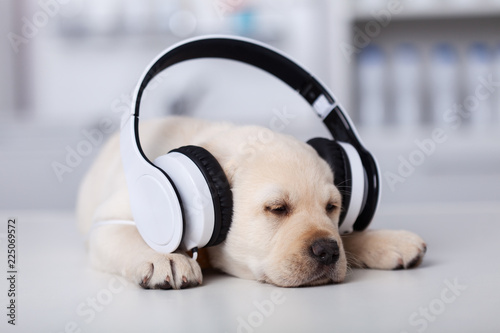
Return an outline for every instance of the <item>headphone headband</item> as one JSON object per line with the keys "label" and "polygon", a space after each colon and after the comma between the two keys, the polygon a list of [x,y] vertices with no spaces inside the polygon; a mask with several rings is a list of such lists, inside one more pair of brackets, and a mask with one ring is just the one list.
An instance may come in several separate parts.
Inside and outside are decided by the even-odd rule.
{"label": "headphone headband", "polygon": [[[136,92],[137,99],[134,108],[134,115],[139,116],[139,106],[142,94],[148,83],[158,74],[172,65],[188,60],[204,58],[219,58],[239,61],[259,68],[277,77],[299,93],[312,105],[316,104],[315,110],[322,118],[335,107],[334,99],[325,87],[316,79],[295,62],[278,51],[252,40],[238,37],[230,37],[216,36],[190,39],[175,45],[162,52],[152,63],[144,74]],[[323,101],[318,100],[322,94]]]}
{"label": "headphone headband", "polygon": [[[368,226],[372,219],[379,202],[380,186],[380,177],[377,164],[374,158],[364,147],[349,117],[342,109],[328,89],[316,78],[295,62],[281,52],[259,42],[245,38],[230,36],[207,36],[189,39],[174,45],[161,53],[150,65],[144,73],[136,88],[132,112],[125,124],[121,135],[122,147],[130,147],[131,144],[137,148],[127,151],[122,150],[123,159],[132,164],[138,164],[137,159],[141,159],[162,172],[168,177],[164,172],[147,159],[140,145],[138,129],[139,112],[142,95],[149,82],[162,71],[171,66],[184,61],[203,58],[219,58],[239,61],[259,68],[275,76],[287,84],[301,95],[312,107],[336,140],[353,145],[359,153],[362,163],[371,177],[367,177],[366,196],[369,197],[356,220],[350,222],[355,230],[362,230]],[[131,173],[135,168],[129,167]]]}

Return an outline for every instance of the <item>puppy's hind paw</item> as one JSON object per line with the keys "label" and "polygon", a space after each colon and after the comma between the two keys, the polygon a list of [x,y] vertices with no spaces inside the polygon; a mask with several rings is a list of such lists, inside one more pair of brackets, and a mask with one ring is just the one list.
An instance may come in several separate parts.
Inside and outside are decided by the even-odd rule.
{"label": "puppy's hind paw", "polygon": [[202,283],[202,276],[201,269],[197,262],[186,255],[177,253],[163,255],[158,254],[153,258],[140,266],[137,272],[137,279],[140,286],[145,289],[181,289],[198,286]]}

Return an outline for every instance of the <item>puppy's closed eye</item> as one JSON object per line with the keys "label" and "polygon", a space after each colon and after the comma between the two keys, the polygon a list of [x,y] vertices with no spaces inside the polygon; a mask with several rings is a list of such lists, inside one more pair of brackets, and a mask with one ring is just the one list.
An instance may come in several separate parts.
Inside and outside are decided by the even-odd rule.
{"label": "puppy's closed eye", "polygon": [[338,207],[339,206],[333,203],[328,203],[326,206],[326,212],[329,213],[333,213]]}
{"label": "puppy's closed eye", "polygon": [[287,216],[290,212],[291,210],[289,206],[285,203],[274,203],[265,206],[265,210],[270,213],[276,216],[281,217]]}

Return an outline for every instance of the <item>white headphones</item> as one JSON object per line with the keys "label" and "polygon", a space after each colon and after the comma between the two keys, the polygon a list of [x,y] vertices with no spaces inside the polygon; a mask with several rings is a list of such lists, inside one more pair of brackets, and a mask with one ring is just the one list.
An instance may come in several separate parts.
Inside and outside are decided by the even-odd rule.
{"label": "white headphones", "polygon": [[[211,36],[186,40],[165,50],[150,64],[142,76],[136,88],[131,114],[123,123],[121,133],[121,153],[129,192],[131,208],[136,225],[141,235],[149,246],[159,252],[170,253],[179,248],[196,250],[200,248],[217,245],[224,240],[231,224],[232,212],[232,196],[229,184],[221,167],[215,158],[202,147],[192,146],[181,147],[159,157],[152,162],[143,153],[139,138],[139,112],[142,94],[150,81],[168,67],[183,61],[201,58],[222,58],[243,62],[264,70],[280,79],[296,91],[309,103],[335,139],[315,138],[308,141],[331,167],[335,175],[335,186],[342,186],[343,204],[339,223],[342,234],[365,229],[370,223],[378,205],[380,193],[379,171],[375,159],[363,146],[350,119],[328,90],[315,78],[295,62],[280,52],[259,42],[244,38],[220,36]],[[202,202],[192,203],[193,198],[199,198]]]}

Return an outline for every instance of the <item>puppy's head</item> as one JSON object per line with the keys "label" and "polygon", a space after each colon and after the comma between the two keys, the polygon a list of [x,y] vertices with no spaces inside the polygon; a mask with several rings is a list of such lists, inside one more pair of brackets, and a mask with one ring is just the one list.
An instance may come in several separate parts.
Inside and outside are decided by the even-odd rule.
{"label": "puppy's head", "polygon": [[[290,137],[270,132],[266,134],[273,139],[263,144],[254,145],[251,153],[241,149],[241,143],[236,151],[229,149],[231,158],[222,158],[224,167],[229,177],[233,193],[234,206],[233,221],[225,242],[210,251],[211,262],[215,266],[230,274],[244,278],[254,279],[284,287],[316,285],[343,281],[346,273],[346,259],[338,229],[338,222],[341,206],[341,196],[338,190],[333,184],[333,174],[329,167],[311,147]],[[243,135],[237,142],[244,142],[250,135]]]}

